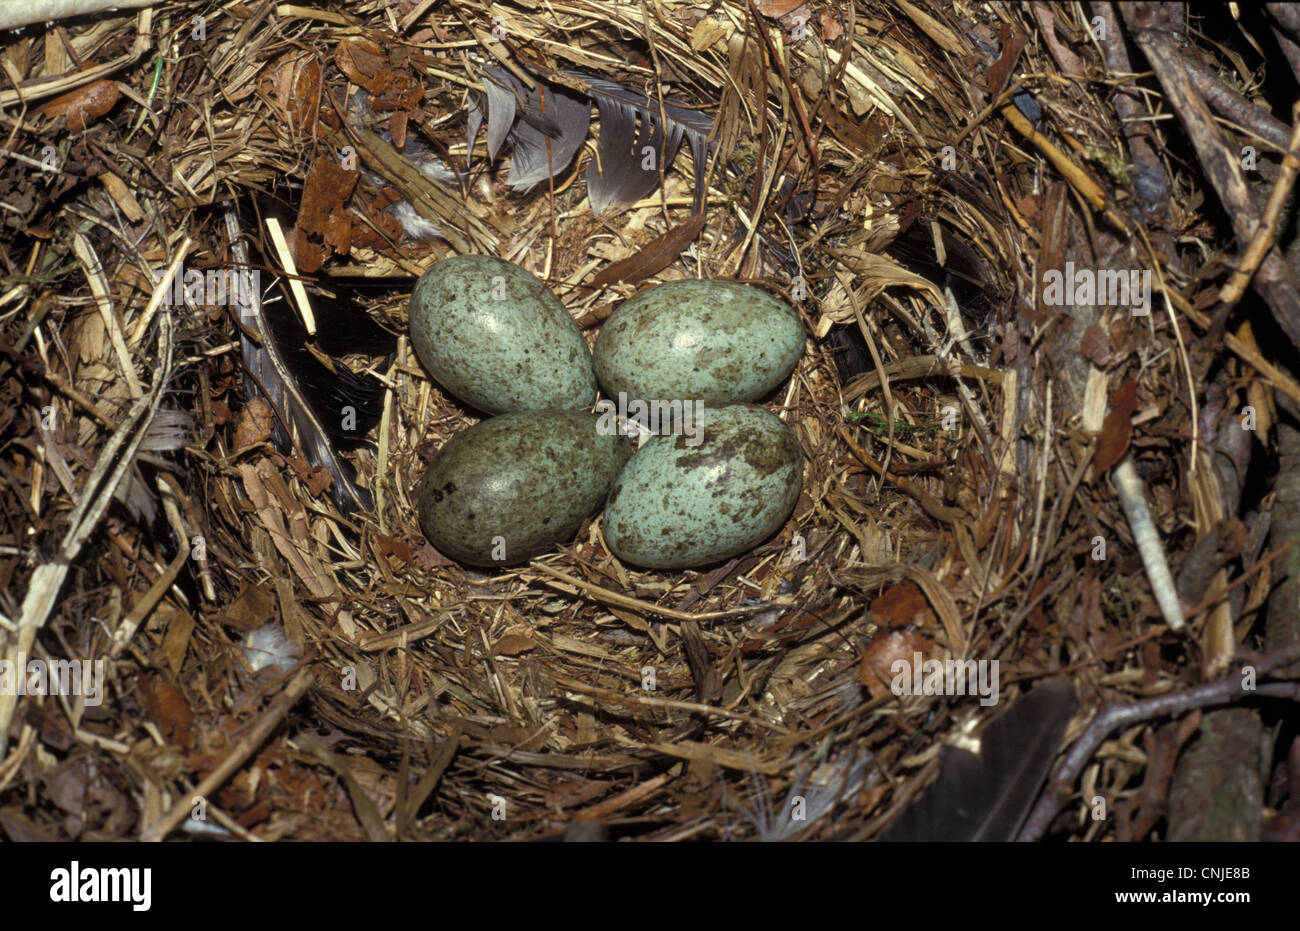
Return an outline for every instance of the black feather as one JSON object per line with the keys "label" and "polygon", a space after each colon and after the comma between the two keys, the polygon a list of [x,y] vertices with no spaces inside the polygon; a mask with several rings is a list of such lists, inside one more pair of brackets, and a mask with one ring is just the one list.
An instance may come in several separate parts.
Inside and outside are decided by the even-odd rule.
{"label": "black feather", "polygon": [[[333,475],[332,494],[340,509],[372,509],[373,503],[367,490],[354,482],[355,472],[336,452],[330,434],[288,366],[272,323],[275,311],[268,313],[262,294],[255,288],[252,292],[235,299],[242,324],[260,337],[255,340],[242,335],[242,353],[245,366],[254,379],[245,386],[247,396],[264,393],[267,401],[281,415],[274,420],[272,440],[280,451],[289,453],[295,446],[280,421],[294,431],[308,462],[328,470]],[[232,203],[225,208],[225,221],[232,255],[240,267],[249,268],[247,243],[242,239],[238,216]]]}
{"label": "black feather", "polygon": [[1057,680],[1038,686],[989,723],[981,733],[979,754],[948,745],[941,748],[939,777],[919,798],[896,818],[879,838],[884,841],[1013,841],[1051,768],[1076,704],[1073,686],[1068,680]]}

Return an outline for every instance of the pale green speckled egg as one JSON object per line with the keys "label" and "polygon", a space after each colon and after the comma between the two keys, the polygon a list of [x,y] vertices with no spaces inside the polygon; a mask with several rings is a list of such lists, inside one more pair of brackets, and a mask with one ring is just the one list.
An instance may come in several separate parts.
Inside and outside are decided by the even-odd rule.
{"label": "pale green speckled egg", "polygon": [[461,254],[441,261],[425,272],[416,283],[410,303],[410,333],[415,352],[429,373],[450,393],[486,413],[552,409],[582,409],[594,403],[596,388],[590,354],[575,321],[544,283],[524,269],[495,257]]}
{"label": "pale green speckled egg", "polygon": [[631,453],[625,437],[603,434],[598,428],[599,418],[584,411],[560,410],[510,413],[487,419],[461,432],[446,443],[430,465],[418,489],[420,520],[427,539],[443,554],[462,563],[478,566],[513,565],[541,554],[560,542],[570,541],[583,520],[603,507],[611,485]]}
{"label": "pale green speckled egg", "polygon": [[603,534],[611,551],[624,561],[649,568],[674,569],[699,567],[741,554],[763,542],[784,524],[800,495],[802,475],[802,450],[792,431],[781,420],[763,408],[747,404],[734,404],[705,409],[703,436],[697,446],[689,445],[700,434],[652,437],[632,457],[614,483],[603,519]]}
{"label": "pale green speckled egg", "polygon": [[789,304],[755,287],[725,281],[685,280],[666,283],[640,292],[618,308],[605,323],[595,345],[594,366],[600,385],[612,400],[624,391],[628,398],[700,400],[710,403],[758,401],[790,375],[804,347],[805,332],[799,317]]}

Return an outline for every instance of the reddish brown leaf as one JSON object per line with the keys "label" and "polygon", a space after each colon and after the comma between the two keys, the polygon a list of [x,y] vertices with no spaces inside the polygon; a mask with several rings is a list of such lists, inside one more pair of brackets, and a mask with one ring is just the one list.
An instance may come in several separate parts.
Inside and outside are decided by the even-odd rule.
{"label": "reddish brown leaf", "polygon": [[57,713],[36,704],[26,703],[23,721],[37,730],[41,742],[59,751],[65,751],[75,743],[76,739],[71,727],[61,712]]}
{"label": "reddish brown leaf", "polygon": [[535,641],[525,635],[511,634],[503,636],[495,645],[494,649],[495,655],[514,656],[536,649],[538,645]]}
{"label": "reddish brown leaf", "polygon": [[763,16],[774,19],[782,17],[806,4],[809,0],[755,0],[755,6]]}
{"label": "reddish brown leaf", "polygon": [[384,187],[377,190],[369,184],[360,185],[351,202],[353,207],[366,217],[368,223],[353,224],[351,243],[353,248],[371,248],[381,251],[388,249],[390,243],[400,240],[403,235],[402,225],[392,214],[385,212],[385,208],[402,199],[400,194],[390,187]]}
{"label": "reddish brown leaf", "polygon": [[1137,387],[1134,381],[1127,379],[1114,393],[1111,400],[1111,410],[1105,419],[1098,441],[1094,462],[1094,474],[1099,477],[1121,460],[1128,448],[1132,430],[1131,419],[1137,407]]}
{"label": "reddish brown leaf", "polygon": [[701,213],[674,227],[645,245],[636,254],[607,266],[590,280],[590,286],[600,287],[613,282],[622,281],[635,283],[655,274],[672,263],[703,228],[706,217]]}
{"label": "reddish brown leaf", "polygon": [[895,628],[911,626],[924,627],[937,623],[937,619],[930,610],[922,592],[916,584],[911,582],[905,582],[891,586],[869,605],[869,613],[872,621],[883,628]]}
{"label": "reddish brown leaf", "polygon": [[827,42],[835,41],[843,35],[843,28],[840,21],[840,15],[838,11],[831,9],[821,11],[820,18],[822,39]]}
{"label": "reddish brown leaf", "polygon": [[453,565],[453,561],[444,556],[430,544],[426,543],[415,553],[415,565],[425,569],[430,569]]}
{"label": "reddish brown leaf", "polygon": [[306,177],[299,212],[290,241],[298,271],[308,275],[319,270],[330,253],[347,254],[351,243],[351,222],[343,208],[356,185],[359,169],[346,170],[332,152],[323,152],[313,163]]}
{"label": "reddish brown leaf", "polygon": [[892,788],[887,782],[874,786],[865,786],[858,795],[859,815],[865,817],[874,811]]}
{"label": "reddish brown leaf", "polygon": [[1017,30],[1013,34],[1008,26],[1002,29],[1003,49],[1001,57],[990,67],[986,76],[986,86],[990,97],[996,97],[1005,89],[1021,53],[1029,38],[1027,33]]}
{"label": "reddish brown leaf", "polygon": [[331,486],[333,479],[331,472],[327,468],[320,466],[313,466],[301,457],[290,457],[285,460],[294,470],[298,478],[307,488],[313,497],[321,497]]}
{"label": "reddish brown leaf", "polygon": [[321,90],[321,68],[312,52],[293,50],[281,56],[265,68],[258,79],[258,90],[277,105],[286,120],[294,130],[309,134],[314,130],[319,111]]}
{"label": "reddish brown leaf", "polygon": [[488,732],[489,739],[503,746],[507,746],[526,751],[534,751],[539,750],[545,745],[547,734],[545,729],[541,729],[508,724],[503,724],[491,728]]}
{"label": "reddish brown leaf", "polygon": [[389,131],[393,146],[400,151],[404,149],[406,145],[408,114],[403,111],[395,111],[390,114],[389,121]]}
{"label": "reddish brown leaf", "polygon": [[161,726],[164,735],[183,749],[188,750],[194,747],[193,713],[185,696],[176,687],[161,679],[142,673],[138,680],[145,702],[148,718]]}
{"label": "reddish brown leaf", "polygon": [[73,90],[52,100],[44,106],[44,113],[53,118],[66,117],[67,125],[70,130],[77,132],[84,130],[90,123],[109,112],[119,99],[120,93],[116,83],[109,79],[102,79]]}
{"label": "reddish brown leaf", "polygon": [[[1048,616],[1044,610],[1041,601],[1028,614],[1025,621],[1026,627],[1036,633],[1042,634],[1047,628],[1049,621]],[[1046,578],[1040,578],[1031,589],[1027,601],[1033,602],[1050,583]]]}
{"label": "reddish brown leaf", "polygon": [[241,632],[248,632],[260,627],[276,618],[276,598],[272,593],[258,586],[248,584],[218,618],[223,623]]}
{"label": "reddish brown leaf", "polygon": [[1015,203],[1017,208],[1027,220],[1034,221],[1039,219],[1041,208],[1042,199],[1040,195],[1027,195],[1015,198]]}
{"label": "reddish brown leaf", "polygon": [[234,449],[236,454],[268,439],[274,426],[274,415],[269,404],[261,397],[251,399],[240,413],[239,420],[235,430]]}
{"label": "reddish brown leaf", "polygon": [[1083,355],[1099,367],[1105,367],[1110,359],[1111,355],[1109,338],[1106,333],[1100,326],[1093,324],[1086,329],[1081,339],[1080,350]]}
{"label": "reddish brown leaf", "polygon": [[380,533],[375,533],[375,545],[379,552],[387,556],[393,556],[409,565],[413,561],[412,549],[408,543]]}
{"label": "reddish brown leaf", "polygon": [[910,668],[914,661],[914,654],[919,653],[925,654],[930,646],[930,640],[915,631],[903,629],[897,629],[877,634],[867,646],[862,655],[858,680],[866,687],[873,698],[892,693],[890,685],[895,676],[890,667],[897,661],[905,661]]}
{"label": "reddish brown leaf", "polygon": [[265,801],[260,801],[251,808],[240,814],[236,820],[243,827],[247,829],[251,828],[269,819],[271,814],[270,806]]}
{"label": "reddish brown leaf", "polygon": [[[385,70],[378,79],[382,90],[369,102],[373,111],[380,112],[387,110],[404,111],[401,115],[403,119],[417,108],[423,95],[423,88],[415,78],[408,74]],[[394,144],[400,149],[402,147],[395,140]]]}
{"label": "reddish brown leaf", "polygon": [[358,38],[348,38],[340,42],[336,49],[334,57],[336,64],[352,82],[359,85],[372,94],[379,95],[385,88],[383,76],[387,69],[388,62],[380,46],[374,42]]}
{"label": "reddish brown leaf", "polygon": [[218,400],[214,400],[211,404],[214,425],[219,425],[233,421],[233,415],[228,406],[224,401]]}

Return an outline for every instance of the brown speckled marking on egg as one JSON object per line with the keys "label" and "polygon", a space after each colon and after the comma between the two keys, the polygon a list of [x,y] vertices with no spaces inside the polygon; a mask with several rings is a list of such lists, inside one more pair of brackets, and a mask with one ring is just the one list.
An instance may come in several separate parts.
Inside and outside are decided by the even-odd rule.
{"label": "brown speckled marking on egg", "polygon": [[[512,565],[542,554],[559,542],[571,540],[582,520],[603,506],[611,484],[631,452],[626,438],[598,434],[599,417],[583,411],[541,411],[505,414],[484,421],[454,436],[440,451],[425,474],[418,491],[421,526],[429,540],[440,552],[462,563],[479,566]],[[505,559],[493,558],[495,537],[504,538]]]}
{"label": "brown speckled marking on egg", "polygon": [[782,525],[793,509],[801,488],[802,454],[796,437],[779,418],[762,408],[745,403],[706,408],[702,443],[692,448],[686,436],[652,437],[632,458],[614,483],[602,524],[607,545],[624,561],[651,568],[675,569],[699,567],[738,555],[761,543]]}
{"label": "brown speckled marking on egg", "polygon": [[487,413],[552,409],[582,409],[595,400],[596,384],[589,353],[577,325],[544,283],[521,267],[490,256],[461,255],[438,262],[417,280],[410,303],[410,328],[412,344],[425,369],[451,394]]}
{"label": "brown speckled marking on egg", "polygon": [[805,334],[800,318],[788,304],[755,287],[724,281],[687,280],[666,283],[640,292],[618,308],[605,323],[595,345],[594,369],[608,397],[615,398],[622,391],[630,398],[701,400],[710,403],[755,401],[767,394],[789,376],[803,349]]}

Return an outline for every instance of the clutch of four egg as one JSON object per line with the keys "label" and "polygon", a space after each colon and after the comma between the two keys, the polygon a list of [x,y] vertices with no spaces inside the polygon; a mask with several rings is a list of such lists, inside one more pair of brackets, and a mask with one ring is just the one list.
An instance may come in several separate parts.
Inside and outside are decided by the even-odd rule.
{"label": "clutch of four egg", "polygon": [[[778,417],[744,402],[763,397],[788,376],[802,351],[803,327],[792,308],[756,288],[728,282],[682,280],[650,288],[631,298],[609,318],[596,343],[595,366],[575,322],[542,282],[518,266],[487,256],[459,256],[437,263],[418,281],[411,300],[411,337],[417,355],[436,380],[451,393],[485,412],[501,414],[466,430],[444,445],[420,485],[420,520],[430,541],[447,556],[472,565],[509,565],[533,557],[573,535],[581,521],[604,505],[612,483],[605,523],[606,543],[624,561],[652,568],[681,568],[714,562],[753,548],[783,524],[799,494],[802,462],[797,439]],[[628,463],[628,441],[610,431],[608,421],[585,412],[595,397],[596,375],[609,398],[672,401],[677,435],[652,438]],[[705,413],[693,437],[686,437],[692,411]]]}

